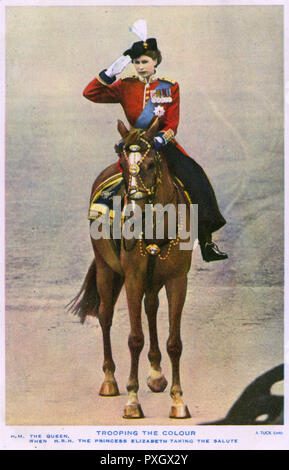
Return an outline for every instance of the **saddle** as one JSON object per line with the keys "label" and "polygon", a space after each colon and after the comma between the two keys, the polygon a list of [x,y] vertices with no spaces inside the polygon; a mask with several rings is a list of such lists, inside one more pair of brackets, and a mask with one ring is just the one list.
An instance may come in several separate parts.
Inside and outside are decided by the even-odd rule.
{"label": "saddle", "polygon": [[[88,215],[88,219],[92,221],[103,215],[104,216],[109,216],[110,222],[110,230],[112,235],[113,225],[115,222],[115,214],[113,206],[113,199],[116,195],[121,197],[121,212],[124,208],[126,191],[122,173],[118,173],[111,176],[99,184],[95,189],[92,195]],[[182,198],[188,206],[191,204],[191,200],[181,181],[174,175],[173,180],[175,186],[183,196]],[[120,256],[121,244],[121,240],[115,239],[111,236],[110,240],[113,248],[119,257]],[[122,211],[121,219],[121,224],[123,220],[123,212]]]}
{"label": "saddle", "polygon": [[[120,196],[122,200],[122,209],[123,207],[125,192],[125,187],[123,177],[121,173],[118,173],[106,179],[96,187],[92,196],[89,208],[88,219],[93,221],[101,215],[106,215],[109,210],[110,217],[112,221],[114,217],[113,204],[113,197]],[[176,187],[184,196],[185,200],[188,205],[193,203],[192,202],[189,195],[180,179],[175,176],[174,175],[173,180]]]}

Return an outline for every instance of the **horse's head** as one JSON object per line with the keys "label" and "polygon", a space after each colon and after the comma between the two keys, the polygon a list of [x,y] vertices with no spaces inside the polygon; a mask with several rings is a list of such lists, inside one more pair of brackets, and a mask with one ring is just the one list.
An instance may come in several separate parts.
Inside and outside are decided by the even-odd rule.
{"label": "horse's head", "polygon": [[160,176],[160,156],[155,150],[153,144],[153,140],[158,131],[159,123],[157,117],[147,130],[137,129],[133,128],[128,131],[122,121],[118,121],[118,130],[122,138],[120,144],[116,146],[116,150],[120,158],[119,163],[123,172],[123,176],[126,185],[128,200],[142,200],[151,201],[154,197],[158,179]]}

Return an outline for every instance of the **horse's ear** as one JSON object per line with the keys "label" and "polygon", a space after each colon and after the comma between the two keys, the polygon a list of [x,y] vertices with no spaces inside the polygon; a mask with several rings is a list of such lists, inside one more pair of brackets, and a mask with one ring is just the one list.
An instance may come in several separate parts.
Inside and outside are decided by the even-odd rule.
{"label": "horse's ear", "polygon": [[127,136],[129,132],[124,124],[121,120],[118,120],[118,124],[117,127],[120,134],[122,138],[125,138]]}
{"label": "horse's ear", "polygon": [[151,122],[150,126],[147,131],[145,135],[145,138],[149,141],[154,138],[157,133],[158,133],[159,127],[159,119],[156,115]]}

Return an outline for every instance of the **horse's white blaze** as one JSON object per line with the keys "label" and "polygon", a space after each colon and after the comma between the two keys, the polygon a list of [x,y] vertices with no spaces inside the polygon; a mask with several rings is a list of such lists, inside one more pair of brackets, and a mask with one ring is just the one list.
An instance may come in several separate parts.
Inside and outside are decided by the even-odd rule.
{"label": "horse's white blaze", "polygon": [[[132,152],[130,153],[129,154],[129,164],[130,166],[137,165],[140,161],[142,157],[142,155],[138,152]],[[133,175],[131,178],[131,188],[137,188],[137,182],[135,177]]]}
{"label": "horse's white blaze", "polygon": [[141,153],[137,152],[132,152],[130,153],[129,154],[129,163],[130,165],[137,164],[138,164],[142,157]]}

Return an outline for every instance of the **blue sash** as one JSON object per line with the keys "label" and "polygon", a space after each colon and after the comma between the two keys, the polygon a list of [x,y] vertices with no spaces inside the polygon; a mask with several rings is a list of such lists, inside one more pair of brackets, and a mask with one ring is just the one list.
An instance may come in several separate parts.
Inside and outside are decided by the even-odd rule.
{"label": "blue sash", "polygon": [[[146,129],[149,125],[155,115],[154,112],[155,107],[159,105],[159,103],[152,103],[151,98],[150,98],[147,103],[145,107],[140,115],[134,125],[135,128]],[[163,81],[160,81],[156,88],[153,90],[162,89],[169,89],[172,85],[171,83]]]}

